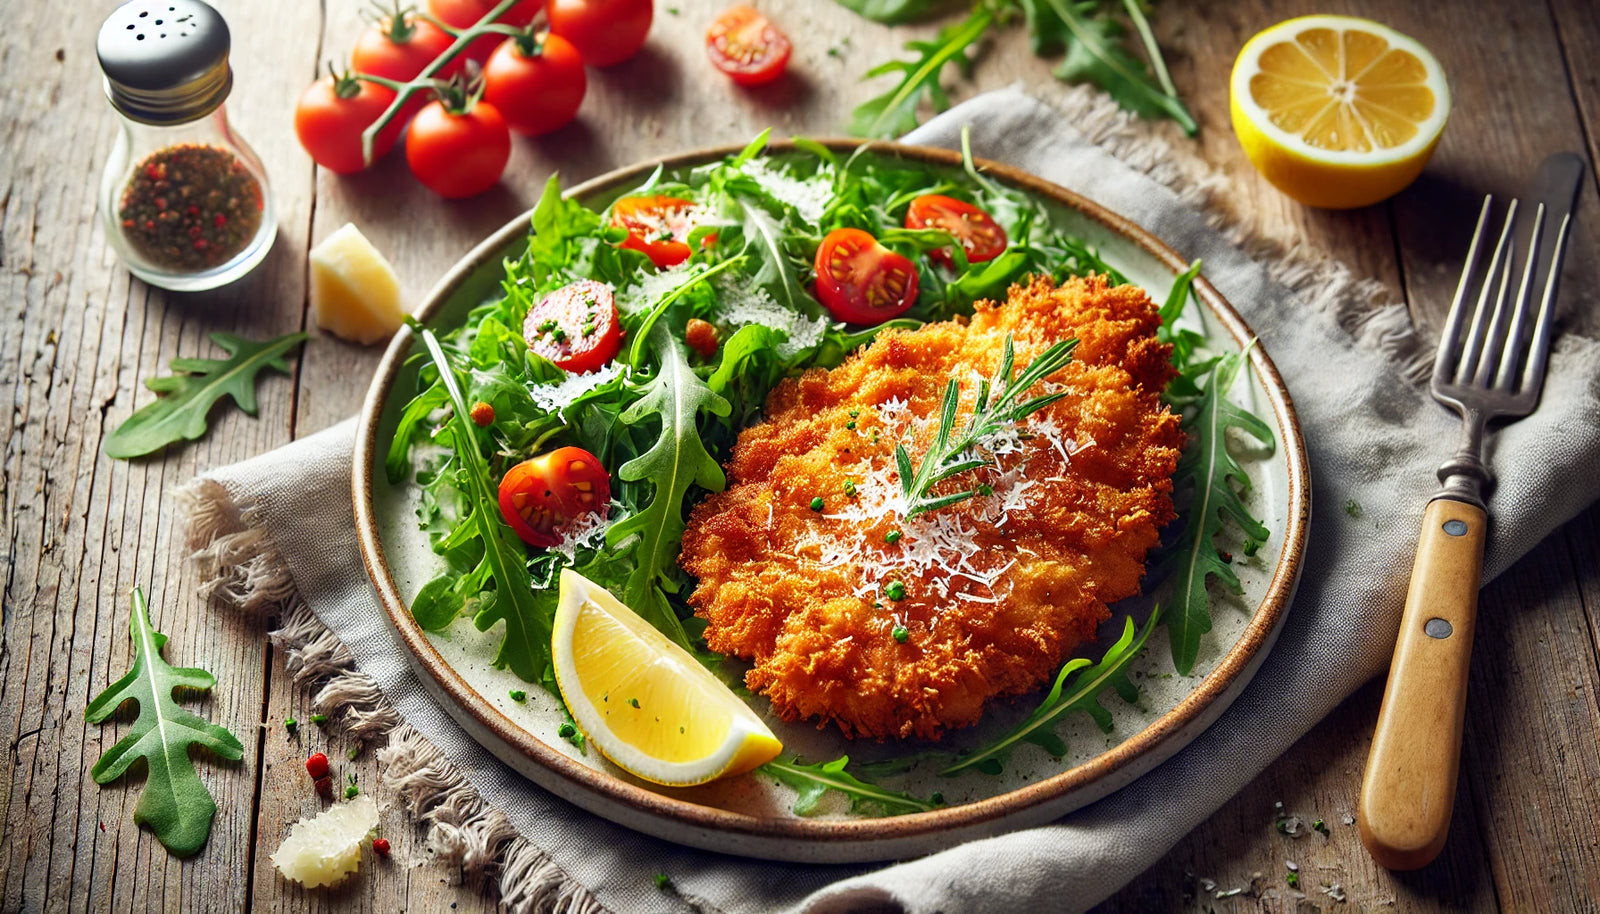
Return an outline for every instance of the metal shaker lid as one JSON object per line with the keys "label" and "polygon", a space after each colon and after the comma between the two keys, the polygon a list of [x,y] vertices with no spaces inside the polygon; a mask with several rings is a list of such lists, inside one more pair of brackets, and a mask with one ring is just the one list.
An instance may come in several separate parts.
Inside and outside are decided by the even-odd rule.
{"label": "metal shaker lid", "polygon": [[117,110],[134,121],[163,125],[177,124],[203,117],[221,104],[231,90],[232,74],[227,62],[232,39],[222,15],[202,0],[133,0],[115,9],[103,24],[97,39],[97,55],[105,76],[108,99]]}

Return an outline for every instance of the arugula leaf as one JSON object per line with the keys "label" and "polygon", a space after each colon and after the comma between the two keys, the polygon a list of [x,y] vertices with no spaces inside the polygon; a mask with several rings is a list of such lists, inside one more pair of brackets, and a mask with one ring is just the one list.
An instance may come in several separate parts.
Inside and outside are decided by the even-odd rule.
{"label": "arugula leaf", "polygon": [[163,396],[133,413],[104,440],[104,454],[115,459],[128,459],[152,453],[175,441],[197,439],[206,433],[208,416],[217,401],[228,395],[244,413],[254,416],[258,411],[254,386],[261,369],[269,367],[288,375],[291,371],[283,356],[308,337],[307,333],[295,333],[258,343],[229,333],[210,333],[210,338],[228,353],[228,359],[176,358],[169,363],[175,375],[146,379],[145,386]]}
{"label": "arugula leaf", "polygon": [[873,21],[888,24],[896,24],[910,22],[952,5],[951,0],[836,0],[839,4]]}
{"label": "arugula leaf", "polygon": [[195,771],[188,750],[196,744],[224,759],[239,761],[244,753],[241,743],[230,731],[181,708],[175,700],[175,691],[205,692],[215,684],[215,677],[204,669],[171,667],[161,655],[168,638],[152,626],[142,589],[133,589],[129,631],[134,645],[134,662],[129,672],[94,698],[86,708],[85,719],[96,724],[104,721],[130,700],[138,705],[138,715],[128,733],[100,758],[90,771],[95,783],[103,785],[116,781],[141,759],[147,764],[147,778],[134,812],[134,822],[148,827],[172,854],[187,858],[201,849],[208,837],[217,805]]}
{"label": "arugula leaf", "polygon": [[940,78],[946,65],[954,62],[965,72],[970,71],[972,61],[966,50],[983,35],[994,21],[994,14],[987,5],[979,5],[964,21],[941,30],[933,41],[912,41],[907,43],[906,49],[920,55],[913,61],[893,60],[869,70],[864,78],[871,78],[892,73],[901,73],[900,82],[888,92],[869,100],[856,108],[849,129],[853,135],[874,138],[892,138],[916,128],[919,122],[917,111],[922,101],[926,98],[938,112],[950,107],[949,98],[940,84]]}
{"label": "arugula leaf", "polygon": [[[534,591],[526,564],[524,547],[499,515],[497,491],[484,458],[455,372],[432,330],[422,329],[419,333],[450,397],[452,411],[447,436],[462,468],[471,500],[464,528],[479,539],[483,547],[482,580],[493,579],[496,589],[479,594],[474,624],[482,632],[503,619],[507,631],[493,664],[500,669],[508,667],[525,681],[546,683],[555,695],[550,647],[556,596],[552,590]],[[418,624],[436,623],[444,608],[459,606],[452,601],[444,607],[436,604],[445,585],[430,583],[423,590],[433,587]],[[455,592],[464,597],[463,588],[455,586]]]}
{"label": "arugula leaf", "polygon": [[1247,357],[1248,347],[1243,351],[1222,357],[1210,374],[1194,410],[1183,423],[1190,438],[1173,476],[1175,492],[1189,491],[1189,503],[1183,517],[1183,529],[1162,564],[1171,570],[1172,593],[1167,619],[1174,665],[1180,674],[1188,675],[1197,660],[1200,637],[1212,627],[1206,581],[1215,577],[1235,594],[1243,592],[1240,581],[1214,540],[1230,520],[1245,534],[1245,554],[1252,554],[1270,534],[1267,528],[1249,513],[1240,495],[1251,488],[1251,480],[1227,448],[1228,429],[1237,429],[1269,448],[1276,444],[1271,428],[1261,419],[1231,402],[1227,396]]}
{"label": "arugula leaf", "polygon": [[651,334],[650,343],[660,362],[656,373],[639,396],[619,417],[621,424],[634,426],[651,416],[661,423],[659,433],[650,448],[622,465],[616,473],[624,481],[649,481],[654,490],[648,506],[613,525],[607,532],[606,543],[614,548],[636,537],[634,570],[629,574],[623,602],[674,641],[690,650],[689,640],[662,589],[677,590],[670,576],[685,526],[684,499],[693,484],[710,491],[719,491],[727,484],[722,469],[705,447],[695,421],[700,412],[727,417],[731,404],[712,390],[690,367],[679,344],[659,325]]}
{"label": "arugula leaf", "polygon": [[1060,670],[1049,693],[1030,714],[1009,731],[987,744],[961,754],[956,762],[939,772],[945,776],[953,776],[973,768],[991,775],[999,774],[1003,762],[1019,743],[1028,742],[1039,746],[1058,759],[1066,754],[1067,746],[1052,728],[1062,717],[1073,711],[1088,713],[1105,733],[1112,732],[1111,714],[1098,702],[1107,687],[1114,690],[1130,705],[1138,701],[1138,690],[1127,677],[1127,667],[1140,653],[1157,625],[1161,612],[1158,605],[1137,633],[1131,617],[1126,619],[1123,633],[1096,663],[1082,657],[1069,660]]}
{"label": "arugula leaf", "polygon": [[[1154,83],[1141,62],[1120,44],[1122,29],[1117,22],[1101,11],[1099,0],[1045,0],[1067,37],[1066,55],[1053,74],[1065,82],[1087,82],[1102,88],[1125,109],[1146,117],[1165,116],[1175,120],[1190,136],[1197,132],[1198,125],[1173,90]],[[1146,44],[1146,48],[1167,86],[1171,85],[1157,47],[1137,3],[1131,1],[1127,6]]]}
{"label": "arugula leaf", "polygon": [[937,808],[937,804],[917,798],[909,794],[888,790],[861,780],[845,770],[850,758],[846,755],[826,763],[802,764],[798,756],[788,762],[779,759],[768,762],[758,769],[797,791],[798,795],[792,809],[796,815],[807,816],[815,813],[821,799],[830,789],[848,795],[852,811],[892,815],[930,811]]}

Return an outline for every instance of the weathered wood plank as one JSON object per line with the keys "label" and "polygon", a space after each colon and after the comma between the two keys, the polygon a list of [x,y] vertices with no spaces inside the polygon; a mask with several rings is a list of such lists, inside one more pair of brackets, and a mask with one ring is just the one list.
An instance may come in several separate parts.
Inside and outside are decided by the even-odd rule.
{"label": "weathered wood plank", "polygon": [[[176,908],[228,911],[245,906],[256,743],[265,680],[259,636],[200,612],[174,539],[169,492],[201,467],[230,462],[288,440],[291,378],[267,381],[261,420],[226,415],[206,441],[137,463],[115,463],[98,454],[102,435],[153,396],[138,385],[176,355],[212,354],[208,330],[227,329],[258,337],[299,327],[300,310],[274,307],[272,290],[296,291],[303,280],[300,259],[279,249],[255,277],[223,293],[171,297],[131,281],[110,255],[96,219],[99,171],[114,135],[114,119],[102,100],[92,49],[100,18],[36,5],[12,11],[0,50],[6,68],[3,244],[6,326],[0,381],[12,394],[13,409],[5,416],[4,519],[7,542],[0,728],[7,736],[0,868],[5,910]],[[85,726],[84,704],[129,663],[127,592],[136,583],[148,589],[155,621],[172,637],[167,652],[176,662],[205,665],[219,675],[220,688],[198,708],[240,734],[247,747],[243,764],[199,766],[220,805],[214,840],[194,861],[179,863],[130,822],[139,779],[101,790],[86,772],[127,725]],[[285,91],[267,80],[239,79],[231,105],[276,177],[281,175],[282,133],[246,113]],[[236,55],[267,56],[241,36],[270,42],[286,38],[293,24],[280,4],[270,16],[233,10]],[[290,185],[286,197],[310,198]]]}

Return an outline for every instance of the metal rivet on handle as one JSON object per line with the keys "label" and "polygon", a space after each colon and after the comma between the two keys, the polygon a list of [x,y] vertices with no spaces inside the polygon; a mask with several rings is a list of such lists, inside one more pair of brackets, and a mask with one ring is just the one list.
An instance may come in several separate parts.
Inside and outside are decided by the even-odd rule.
{"label": "metal rivet on handle", "polygon": [[1424,630],[1427,635],[1436,639],[1447,639],[1453,632],[1453,628],[1450,622],[1442,618],[1435,617],[1428,620],[1424,626]]}
{"label": "metal rivet on handle", "polygon": [[1458,519],[1453,519],[1443,523],[1443,529],[1448,535],[1455,536],[1463,536],[1468,530],[1468,526],[1466,522]]}

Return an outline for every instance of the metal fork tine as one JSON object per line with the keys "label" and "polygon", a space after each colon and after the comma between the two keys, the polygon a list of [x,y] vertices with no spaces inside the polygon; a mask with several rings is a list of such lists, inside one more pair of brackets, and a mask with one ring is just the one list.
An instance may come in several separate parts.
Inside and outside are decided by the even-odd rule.
{"label": "metal fork tine", "polygon": [[1494,388],[1510,393],[1517,378],[1523,355],[1527,350],[1526,337],[1527,325],[1533,309],[1533,288],[1540,263],[1540,249],[1546,210],[1544,203],[1539,203],[1535,213],[1527,255],[1509,331],[1502,344]]}
{"label": "metal fork tine", "polygon": [[1533,342],[1529,360],[1523,375],[1520,394],[1537,398],[1544,382],[1546,365],[1553,335],[1553,322],[1552,318],[1559,280],[1560,269],[1571,224],[1571,211],[1563,216],[1553,247],[1550,272],[1545,285],[1533,336]]}
{"label": "metal fork tine", "polygon": [[1506,331],[1515,307],[1510,300],[1516,269],[1517,252],[1513,228],[1511,243],[1508,248],[1499,279],[1498,290],[1488,329],[1478,356],[1477,369],[1472,378],[1474,385],[1481,388],[1488,388],[1491,379],[1502,358],[1506,337]]}
{"label": "metal fork tine", "polygon": [[1485,227],[1492,207],[1493,195],[1486,195],[1470,242],[1469,249],[1441,338],[1434,367],[1434,379],[1436,383],[1444,383],[1448,381],[1461,351],[1461,330],[1465,319],[1466,303],[1471,297],[1472,280],[1481,258]]}
{"label": "metal fork tine", "polygon": [[[1512,199],[1508,207],[1504,225],[1487,271],[1474,313],[1472,325],[1456,368],[1454,383],[1466,384],[1476,373],[1485,335],[1493,312],[1498,309],[1505,292],[1506,283],[1499,282],[1500,290],[1496,293],[1496,279],[1504,280],[1505,265],[1515,222],[1518,202]],[[1490,294],[1496,295],[1494,303],[1490,304]]]}

